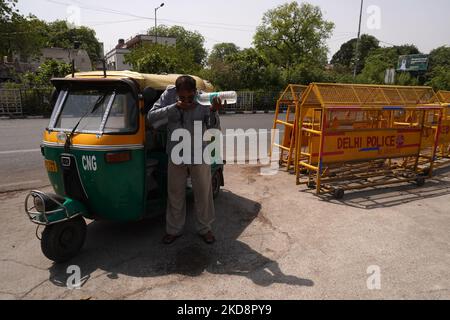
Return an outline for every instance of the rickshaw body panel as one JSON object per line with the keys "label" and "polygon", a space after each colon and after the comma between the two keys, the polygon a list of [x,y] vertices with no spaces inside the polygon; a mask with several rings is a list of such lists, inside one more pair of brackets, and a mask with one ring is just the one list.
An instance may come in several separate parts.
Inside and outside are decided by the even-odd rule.
{"label": "rickshaw body panel", "polygon": [[[86,196],[81,199],[74,198],[66,189],[63,177],[64,170],[61,159],[66,155],[65,144],[65,139],[61,139],[61,130],[45,130],[42,145],[45,163],[49,178],[56,194],[64,197],[82,202],[89,210],[83,214],[86,218],[98,220],[127,221],[141,220],[146,215],[145,186],[145,120],[140,113],[143,106],[136,95],[137,128],[136,132],[109,134],[77,133],[71,139],[69,154],[75,159],[79,180]],[[92,84],[101,86],[103,81],[110,87],[114,83],[124,86],[121,79],[78,79],[74,80],[70,79],[56,80],[55,85],[62,85],[74,81],[79,86],[85,83],[89,89]],[[107,155],[119,154],[127,154],[128,160],[112,163],[107,161]],[[136,90],[133,83],[128,81],[127,85],[130,85],[130,92]]]}
{"label": "rickshaw body panel", "polygon": [[[145,199],[144,195],[145,189],[145,157],[143,148],[134,150],[120,149],[121,152],[125,151],[130,153],[131,161],[120,163],[106,163],[105,158],[107,153],[115,152],[111,150],[108,151],[104,150],[86,149],[73,147],[70,152],[76,159],[78,170],[82,184],[87,196],[86,206],[89,210],[85,217],[98,220],[133,221],[142,219],[145,213]],[[44,144],[44,151],[46,163],[54,163],[57,167],[57,173],[47,167],[49,179],[57,195],[68,197],[65,190],[60,159],[65,153],[63,147],[52,146]]]}
{"label": "rickshaw body panel", "polygon": [[[73,197],[67,192],[63,175],[64,170],[61,159],[66,155],[65,140],[61,138],[61,130],[45,130],[43,137],[42,151],[45,158],[45,164],[51,184],[56,194],[70,200],[81,202],[87,209],[80,213],[86,218],[95,220],[130,221],[136,221],[151,216],[165,208],[167,196],[167,169],[168,157],[164,150],[146,150],[146,115],[144,102],[140,93],[145,87],[150,87],[160,92],[164,91],[168,85],[173,84],[179,75],[146,75],[128,71],[120,72],[107,71],[107,78],[103,78],[103,72],[95,72],[75,73],[75,79],[69,76],[64,79],[56,79],[52,80],[56,88],[60,88],[69,85],[90,87],[100,85],[110,86],[126,84],[135,93],[138,112],[138,129],[135,133],[121,134],[107,134],[77,133],[71,139],[69,154],[75,159],[78,176],[85,194],[85,199],[78,199]],[[150,158],[158,161],[156,178],[159,188],[157,198],[148,197],[147,182],[147,162]],[[107,155],[116,153],[129,153],[130,160],[118,163],[108,163],[106,159]],[[195,76],[199,90],[212,91],[213,87],[210,83]],[[210,167],[213,174],[219,170],[223,178],[223,165],[214,165]]]}
{"label": "rickshaw body panel", "polygon": [[[50,182],[56,194],[35,190],[30,192],[25,199],[25,212],[32,223],[45,226],[40,239],[42,252],[48,259],[58,263],[65,263],[78,254],[84,245],[87,229],[85,218],[93,220],[105,220],[122,222],[137,221],[163,213],[167,202],[167,180],[168,156],[165,151],[167,136],[166,130],[154,130],[146,127],[146,116],[149,110],[168,86],[174,84],[179,75],[146,75],[128,71],[120,72],[105,71],[99,72],[77,73],[62,79],[51,79],[56,89],[52,97],[53,110],[49,125],[44,131],[41,149]],[[214,188],[215,197],[224,183],[223,174],[223,165],[215,164],[211,168]],[[195,76],[199,90],[212,91],[213,87],[206,81]],[[192,194],[192,190],[187,187],[187,195]]]}

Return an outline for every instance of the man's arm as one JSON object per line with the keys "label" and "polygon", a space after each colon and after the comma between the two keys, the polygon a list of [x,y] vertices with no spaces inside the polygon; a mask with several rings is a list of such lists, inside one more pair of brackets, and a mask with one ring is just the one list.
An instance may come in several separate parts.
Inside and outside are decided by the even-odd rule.
{"label": "man's arm", "polygon": [[208,129],[216,129],[221,130],[221,125],[220,121],[219,112],[217,111],[212,111],[212,109],[209,113],[209,124],[207,125]]}
{"label": "man's arm", "polygon": [[168,88],[161,96],[159,100],[155,103],[153,107],[149,112],[147,116],[147,121],[148,125],[156,129],[164,125],[168,124],[169,116],[170,112],[177,108],[176,95],[175,88]]}
{"label": "man's arm", "polygon": [[221,126],[219,113],[218,111],[221,107],[221,100],[217,98],[213,100],[213,104],[211,108],[212,109],[204,108],[204,109],[206,113],[206,116],[208,120],[206,124],[208,130],[209,129],[216,129],[221,130]]}

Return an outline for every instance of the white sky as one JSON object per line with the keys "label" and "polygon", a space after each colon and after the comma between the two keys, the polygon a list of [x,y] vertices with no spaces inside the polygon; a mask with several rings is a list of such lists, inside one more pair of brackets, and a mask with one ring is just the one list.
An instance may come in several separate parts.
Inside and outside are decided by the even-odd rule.
{"label": "white sky", "polygon": [[[190,30],[199,31],[205,38],[208,51],[217,42],[235,42],[240,48],[251,47],[256,26],[260,24],[264,12],[286,2],[285,0],[189,0],[129,0],[125,1],[99,0],[95,1],[81,0],[19,0],[18,8],[22,14],[32,13],[41,19],[48,21],[73,17],[81,23],[94,29],[99,40],[104,43],[105,52],[114,47],[120,37],[127,39],[139,33],[145,32],[149,27],[154,26],[154,8],[164,2],[165,6],[158,10],[158,24],[173,25],[181,25]],[[362,24],[362,33],[372,34],[382,41],[384,45],[414,43],[422,52],[427,53],[434,48],[444,45],[450,46],[450,0],[365,0]],[[360,5],[360,0],[308,0],[307,2],[320,6],[326,19],[335,23],[334,34],[328,42],[330,50],[330,56],[336,52],[342,44],[357,34]],[[372,5],[380,9],[379,29],[369,28],[367,22],[373,22],[374,15],[366,12]],[[74,11],[73,7],[79,8],[79,15]]]}

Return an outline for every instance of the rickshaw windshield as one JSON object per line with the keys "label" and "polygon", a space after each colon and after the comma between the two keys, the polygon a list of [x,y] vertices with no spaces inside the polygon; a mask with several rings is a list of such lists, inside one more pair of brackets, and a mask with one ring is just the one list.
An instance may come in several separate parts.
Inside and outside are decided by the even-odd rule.
{"label": "rickshaw windshield", "polygon": [[137,131],[138,121],[138,111],[135,98],[131,92],[122,88],[115,89],[111,88],[100,88],[96,89],[76,88],[77,89],[61,90],[55,109],[51,118],[49,127],[51,130],[71,132],[75,128],[77,133],[93,133],[97,134],[130,133]]}

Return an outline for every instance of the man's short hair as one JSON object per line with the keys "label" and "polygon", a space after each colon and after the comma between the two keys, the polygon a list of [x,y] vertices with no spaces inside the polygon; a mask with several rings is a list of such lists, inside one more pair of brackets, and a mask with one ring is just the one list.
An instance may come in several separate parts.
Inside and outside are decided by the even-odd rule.
{"label": "man's short hair", "polygon": [[176,81],[176,90],[178,91],[182,90],[195,91],[197,90],[196,84],[196,80],[193,77],[185,75],[186,76],[180,76]]}

